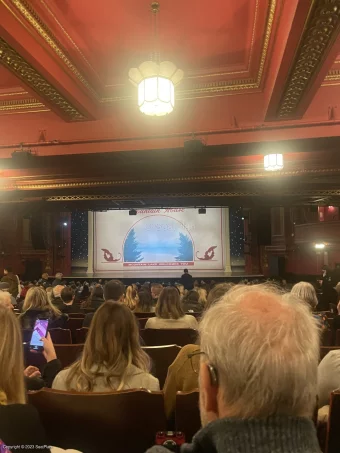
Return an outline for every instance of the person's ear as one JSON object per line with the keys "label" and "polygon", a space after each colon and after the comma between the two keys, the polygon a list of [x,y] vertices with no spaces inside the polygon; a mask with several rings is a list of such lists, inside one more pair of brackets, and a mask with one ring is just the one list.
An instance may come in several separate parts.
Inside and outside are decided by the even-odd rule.
{"label": "person's ear", "polygon": [[200,365],[200,384],[201,404],[203,404],[203,410],[207,415],[210,421],[218,418],[218,400],[217,402],[218,386],[215,377],[212,375],[208,365],[203,360]]}

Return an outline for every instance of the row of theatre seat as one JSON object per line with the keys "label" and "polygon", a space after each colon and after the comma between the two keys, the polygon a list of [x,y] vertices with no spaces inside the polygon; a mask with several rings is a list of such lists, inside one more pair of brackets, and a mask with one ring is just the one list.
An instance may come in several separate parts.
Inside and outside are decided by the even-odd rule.
{"label": "row of theatre seat", "polygon": [[48,389],[43,389],[36,392],[29,392],[28,401],[37,408],[46,432],[49,444],[67,449],[71,448],[79,450],[85,453],[143,453],[154,444],[157,432],[175,429],[184,433],[186,441],[190,442],[193,436],[200,428],[200,421],[198,405],[198,391],[184,393],[178,392],[176,398],[175,425],[169,425],[164,412],[164,400],[162,392],[150,392],[146,390],[132,390],[107,393],[78,393],[64,392]]}

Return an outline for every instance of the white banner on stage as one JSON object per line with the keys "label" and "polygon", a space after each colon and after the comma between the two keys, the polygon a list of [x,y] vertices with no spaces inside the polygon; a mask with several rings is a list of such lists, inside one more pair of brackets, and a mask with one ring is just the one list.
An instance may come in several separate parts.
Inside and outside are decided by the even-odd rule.
{"label": "white banner on stage", "polygon": [[224,270],[225,260],[225,221],[223,208],[208,208],[206,214],[199,214],[197,209],[189,208],[165,209],[137,209],[137,215],[131,216],[128,211],[111,211],[95,213],[94,225],[95,229],[94,240],[94,272],[141,271],[149,270],[159,271],[186,267],[190,270]]}

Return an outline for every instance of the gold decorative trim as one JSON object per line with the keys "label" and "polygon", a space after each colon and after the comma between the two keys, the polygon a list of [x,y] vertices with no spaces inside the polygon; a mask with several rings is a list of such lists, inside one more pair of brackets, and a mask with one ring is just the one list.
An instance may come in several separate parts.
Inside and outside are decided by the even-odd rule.
{"label": "gold decorative trim", "polygon": [[52,49],[55,53],[63,62],[67,67],[75,76],[95,97],[95,98],[99,99],[99,95],[71,60],[66,54],[61,45],[53,34],[43,22],[38,15],[34,10],[30,4],[24,0],[11,0],[11,2],[20,12],[36,31],[43,39]]}
{"label": "gold decorative trim", "polygon": [[[277,4],[277,0],[271,0],[270,3],[259,67],[258,73],[256,79],[250,78],[218,82],[211,87],[209,82],[195,85],[193,89],[180,91],[178,89],[178,99],[188,99],[193,98],[198,94],[200,98],[204,92],[207,92],[207,97],[211,97],[211,93],[220,93],[241,90],[241,91],[257,89],[260,87],[267,55],[273,24]],[[16,7],[25,18],[75,76],[92,94],[100,103],[108,103],[132,99],[132,96],[113,96],[115,97],[105,96],[101,97],[86,78],[75,65],[67,55],[58,41],[31,6],[26,0],[10,0],[12,4]],[[233,73],[231,72],[212,74],[207,74],[202,77],[207,77],[237,74],[243,71]],[[58,21],[58,24],[75,48],[79,50],[74,42]],[[80,53],[88,65],[89,63],[85,57]],[[49,13],[56,19],[52,12],[49,9]],[[46,7],[43,0],[41,0],[42,4]],[[190,76],[187,78],[193,78],[196,76]]]}
{"label": "gold decorative trim", "polygon": [[17,96],[21,96],[26,95],[29,93],[26,91],[19,91],[17,92],[1,93],[0,92],[0,97]]}
{"label": "gold decorative trim", "polygon": [[[253,179],[277,179],[277,177],[287,177],[319,174],[336,174],[340,173],[340,168],[331,168],[329,169],[307,169],[287,171],[283,171],[276,173],[270,173],[262,171],[250,173],[229,174],[204,176],[194,176],[171,178],[118,180],[90,181],[85,182],[81,181],[68,182],[64,181],[60,182],[52,183],[48,180],[30,184],[27,180],[28,178],[24,176],[20,178],[15,177],[7,179],[12,180],[12,183],[2,187],[6,190],[30,190],[53,189],[85,188],[104,187],[110,187],[126,185],[149,184],[197,182],[226,181]],[[35,181],[37,177],[36,175],[30,178]]]}
{"label": "gold decorative trim", "polygon": [[82,121],[86,119],[85,116],[81,113],[63,96],[38,72],[2,38],[0,38],[0,63],[2,64],[27,85],[32,88],[35,92],[52,105],[56,111],[68,121]]}
{"label": "gold decorative trim", "polygon": [[340,30],[340,0],[314,0],[313,5],[306,23],[295,59],[278,109],[278,118],[287,118],[294,115],[307,89],[314,77],[318,72],[323,63],[325,54]]}
{"label": "gold decorative trim", "polygon": [[[173,192],[159,193],[119,194],[85,195],[73,195],[51,196],[44,199],[49,202],[72,201],[86,201],[109,200],[129,200],[144,199],[167,198],[203,198],[240,197],[254,197],[263,196],[265,189],[262,191],[244,191],[240,192],[238,191],[194,192],[189,192],[171,193]],[[298,195],[303,196],[340,196],[340,190],[302,190],[298,192],[286,190],[279,190],[276,194],[283,196],[294,196]]]}
{"label": "gold decorative trim", "polygon": [[[336,69],[333,69],[329,71],[322,84],[322,86],[338,85],[340,82],[340,70]],[[337,83],[330,83],[332,82],[339,82]]]}
{"label": "gold decorative trim", "polygon": [[33,98],[29,98],[31,99],[17,100],[10,100],[0,101],[0,112],[5,112],[15,110],[23,110],[40,108],[45,107],[44,104]]}

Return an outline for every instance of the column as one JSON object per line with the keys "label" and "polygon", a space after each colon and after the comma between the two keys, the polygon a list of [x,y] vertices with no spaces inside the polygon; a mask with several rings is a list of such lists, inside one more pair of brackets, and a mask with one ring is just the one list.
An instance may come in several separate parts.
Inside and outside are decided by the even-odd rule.
{"label": "column", "polygon": [[88,211],[88,263],[87,274],[93,275],[94,271],[94,265],[93,260],[94,256],[94,215],[93,211]]}
{"label": "column", "polygon": [[224,219],[225,245],[225,272],[230,273],[231,273],[231,265],[230,244],[230,235],[229,214],[229,208],[227,207],[228,208],[224,208]]}

